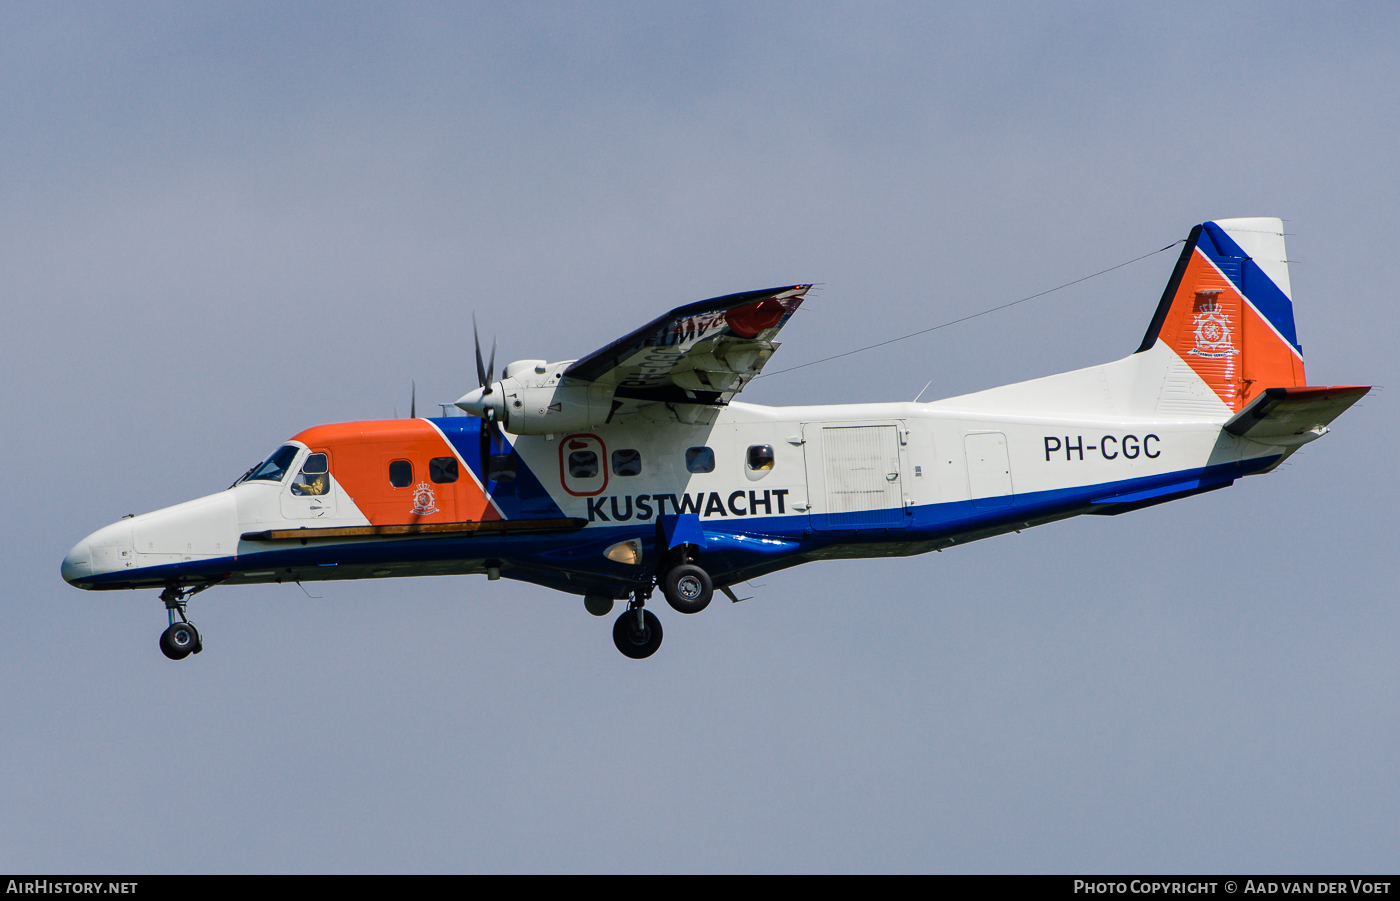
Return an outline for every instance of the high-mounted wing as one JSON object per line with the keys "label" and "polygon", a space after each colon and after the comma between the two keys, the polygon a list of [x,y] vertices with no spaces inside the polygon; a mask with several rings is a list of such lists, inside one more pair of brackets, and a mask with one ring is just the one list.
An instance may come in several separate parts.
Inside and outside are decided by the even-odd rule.
{"label": "high-mounted wing", "polygon": [[802,302],[811,284],[726,295],[682,306],[584,358],[567,363],[548,364],[543,361],[521,361],[507,366],[500,381],[488,383],[478,344],[478,368],[483,384],[455,402],[460,409],[486,420],[482,445],[502,427],[514,434],[565,434],[635,416],[657,421],[706,424],[761,370],[778,346],[773,339]]}
{"label": "high-mounted wing", "polygon": [[802,302],[810,284],[724,295],[676,308],[626,336],[568,366],[563,376],[613,388],[613,398],[647,402],[725,405],[761,370],[778,346],[773,340]]}

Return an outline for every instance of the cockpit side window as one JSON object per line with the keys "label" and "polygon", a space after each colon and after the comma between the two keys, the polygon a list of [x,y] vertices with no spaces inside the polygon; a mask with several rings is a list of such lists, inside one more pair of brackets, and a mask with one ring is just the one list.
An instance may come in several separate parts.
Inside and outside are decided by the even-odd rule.
{"label": "cockpit side window", "polygon": [[320,496],[329,493],[330,483],[328,468],[328,459],[326,453],[314,453],[308,456],[299,473],[293,480],[291,487],[292,494],[298,496]]}
{"label": "cockpit side window", "polygon": [[265,480],[276,482],[281,482],[300,449],[292,444],[281,447],[247,477],[245,481]]}

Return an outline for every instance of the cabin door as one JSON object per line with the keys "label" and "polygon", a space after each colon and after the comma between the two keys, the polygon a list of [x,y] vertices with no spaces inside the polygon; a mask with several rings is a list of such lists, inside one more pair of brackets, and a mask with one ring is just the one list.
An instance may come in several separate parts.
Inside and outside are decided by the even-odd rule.
{"label": "cabin door", "polygon": [[832,531],[903,528],[909,525],[912,511],[907,511],[904,497],[902,427],[899,423],[828,424],[810,423],[804,425],[803,436],[809,486],[810,518],[813,529]]}
{"label": "cabin door", "polygon": [[972,503],[976,507],[1011,506],[1014,495],[1006,436],[1000,432],[969,433],[965,437],[966,462]]}

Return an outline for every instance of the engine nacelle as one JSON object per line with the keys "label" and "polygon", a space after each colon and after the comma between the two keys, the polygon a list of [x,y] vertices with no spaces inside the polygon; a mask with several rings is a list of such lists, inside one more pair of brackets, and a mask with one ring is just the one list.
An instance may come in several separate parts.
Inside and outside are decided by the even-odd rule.
{"label": "engine nacelle", "polygon": [[455,405],[472,415],[494,420],[509,432],[519,435],[556,435],[584,431],[606,422],[612,411],[613,386],[566,378],[563,374],[572,361],[549,364],[536,360],[523,360],[508,365],[501,380],[492,384],[488,390],[476,389],[459,399]]}
{"label": "engine nacelle", "polygon": [[502,423],[508,432],[521,435],[564,434],[587,430],[606,421],[611,410],[612,387],[590,383],[564,384],[533,384],[518,378],[507,378],[498,383],[504,403]]}

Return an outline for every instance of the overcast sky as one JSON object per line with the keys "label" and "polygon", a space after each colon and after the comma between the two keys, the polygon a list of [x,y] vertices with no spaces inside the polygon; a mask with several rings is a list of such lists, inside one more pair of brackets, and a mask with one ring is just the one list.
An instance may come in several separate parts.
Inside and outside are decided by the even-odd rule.
{"label": "overcast sky", "polygon": [[[0,871],[1394,871],[1400,858],[1400,618],[1396,604],[1396,421],[1388,394],[1370,396],[1277,472],[1219,492],[1115,518],[1087,517],[917,558],[815,564],[760,579],[752,600],[683,618],[662,607],[666,644],[647,662],[626,660],[576,597],[475,577],[213,589],[190,604],[207,651],[177,665],[156,649],[165,614],[153,591],[84,593],[63,584],[58,567],[69,546],[109,521],[222,489],[285,438],[312,424],[406,414],[413,379],[422,409],[475,387],[470,315],[501,340],[500,359],[580,357],[677,304],[745,289],[817,281],[771,369],[825,357],[1017,299],[1159,249],[1210,217],[1279,216],[1287,220],[1296,316],[1311,384],[1397,384],[1397,175],[1400,171],[1400,10],[1392,3],[884,4],[0,4],[0,273],[5,615],[0,634]],[[902,400],[943,397],[1114,359],[1136,350],[1173,263],[1169,252],[1007,311],[877,351],[755,382],[743,399],[772,404]]]}

